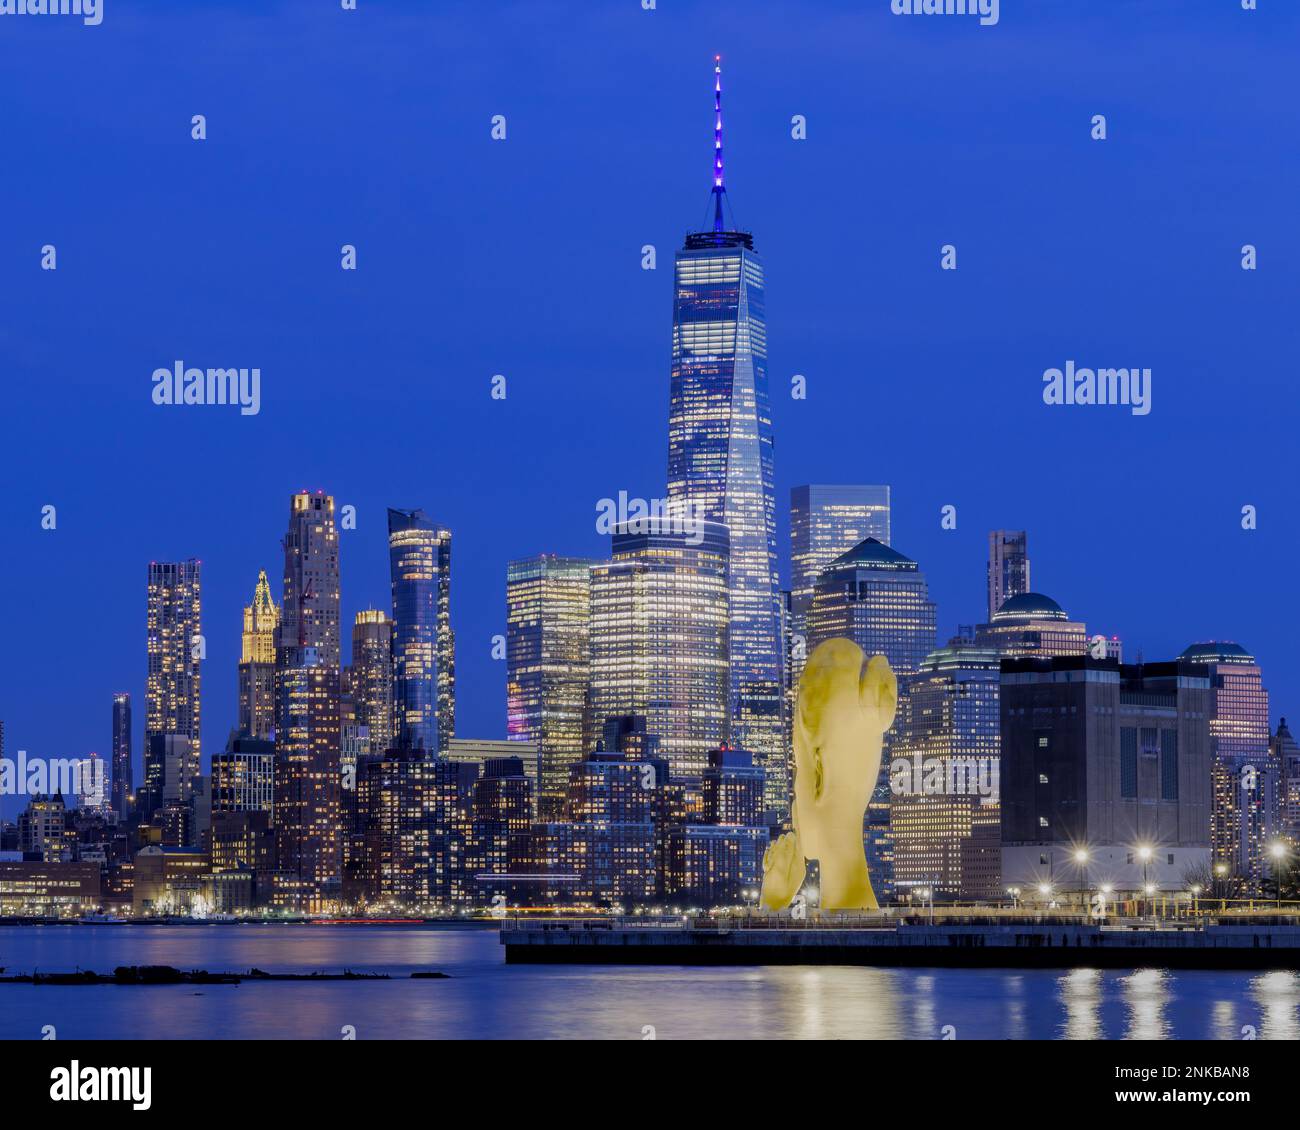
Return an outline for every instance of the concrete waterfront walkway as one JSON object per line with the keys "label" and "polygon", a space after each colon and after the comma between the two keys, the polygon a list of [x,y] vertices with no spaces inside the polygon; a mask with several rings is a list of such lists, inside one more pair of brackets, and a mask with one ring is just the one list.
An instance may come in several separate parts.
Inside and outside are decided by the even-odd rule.
{"label": "concrete waterfront walkway", "polygon": [[781,964],[844,964],[955,967],[1077,967],[1132,968],[1150,966],[1189,969],[1300,969],[1300,925],[1258,921],[1130,920],[1094,923],[1081,920],[1040,918],[951,921],[877,916],[821,916],[802,920],[759,915],[729,918],[520,918],[503,921],[500,938],[509,963],[748,965]]}

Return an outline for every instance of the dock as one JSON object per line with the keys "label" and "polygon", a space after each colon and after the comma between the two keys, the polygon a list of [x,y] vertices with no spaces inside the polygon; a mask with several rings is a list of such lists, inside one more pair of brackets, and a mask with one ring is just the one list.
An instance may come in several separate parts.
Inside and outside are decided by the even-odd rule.
{"label": "dock", "polygon": [[500,940],[509,964],[842,965],[978,968],[1136,968],[1300,970],[1300,925],[1259,922],[1182,921],[1118,923],[1046,920],[967,922],[822,917],[800,921],[784,917],[755,916],[751,918],[635,918],[511,919],[502,922]]}

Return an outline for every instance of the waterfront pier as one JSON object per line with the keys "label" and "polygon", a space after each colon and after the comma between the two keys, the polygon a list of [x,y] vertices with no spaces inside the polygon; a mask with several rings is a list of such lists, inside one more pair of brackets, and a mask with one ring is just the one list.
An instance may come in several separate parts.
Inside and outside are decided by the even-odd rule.
{"label": "waterfront pier", "polygon": [[877,916],[823,916],[804,919],[756,915],[745,918],[665,917],[513,918],[503,922],[500,937],[507,963],[738,965],[809,964],[1010,968],[1067,968],[1300,969],[1300,925],[1259,919],[1223,920],[1124,920],[1101,923],[1065,918],[930,919]]}

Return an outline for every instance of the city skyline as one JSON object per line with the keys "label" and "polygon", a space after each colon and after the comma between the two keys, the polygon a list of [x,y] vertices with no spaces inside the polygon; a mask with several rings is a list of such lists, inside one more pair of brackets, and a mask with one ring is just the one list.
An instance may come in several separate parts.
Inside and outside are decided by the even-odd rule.
{"label": "city skyline", "polygon": [[[537,421],[568,419],[590,439],[582,464],[559,461],[570,468],[574,489],[531,488],[514,472],[506,490],[497,478],[481,496],[468,488],[469,476],[492,465],[466,446],[456,459],[439,457],[448,480],[414,471],[401,455],[363,477],[344,444],[309,456],[291,451],[271,455],[270,481],[263,465],[254,469],[201,467],[190,470],[213,496],[223,498],[230,482],[230,502],[215,520],[211,506],[188,511],[179,501],[178,486],[156,476],[143,480],[129,453],[122,458],[129,481],[147,481],[158,502],[142,507],[119,487],[114,502],[95,515],[103,485],[62,479],[46,453],[29,436],[15,436],[10,449],[34,471],[33,486],[6,493],[1,506],[16,551],[2,566],[6,592],[45,595],[40,623],[66,633],[74,627],[49,597],[55,585],[67,582],[71,562],[86,558],[95,544],[97,616],[87,625],[74,625],[89,636],[79,650],[83,658],[56,689],[62,709],[51,709],[53,691],[31,675],[50,655],[53,641],[32,629],[36,609],[14,600],[10,619],[33,647],[32,661],[9,673],[14,696],[6,704],[6,752],[25,748],[32,756],[71,756],[110,752],[107,707],[113,693],[128,692],[134,702],[136,770],[140,774],[141,724],[146,696],[139,655],[142,636],[138,579],[145,559],[180,561],[193,557],[204,561],[204,626],[209,645],[203,688],[203,757],[219,749],[236,716],[235,673],[239,646],[238,611],[246,602],[249,582],[263,568],[275,577],[283,498],[307,481],[358,507],[358,527],[341,533],[344,568],[342,623],[351,623],[352,613],[366,606],[386,607],[386,560],[381,536],[383,510],[395,500],[417,502],[447,525],[458,539],[456,584],[452,595],[452,618],[461,637],[458,659],[458,731],[474,737],[505,736],[505,663],[491,658],[491,637],[504,631],[505,563],[540,552],[600,558],[608,548],[591,521],[597,500],[625,489],[648,497],[657,494],[662,475],[662,434],[668,349],[664,327],[669,295],[668,257],[691,217],[699,215],[702,195],[697,171],[710,142],[707,120],[701,123],[701,101],[709,92],[705,69],[711,56],[695,47],[673,53],[673,67],[680,68],[662,125],[637,118],[637,132],[651,137],[661,128],[675,158],[666,163],[667,202],[639,204],[638,219],[621,223],[648,232],[623,259],[618,255],[581,260],[588,271],[598,263],[601,279],[626,288],[619,321],[633,328],[638,378],[630,418],[645,425],[638,431],[610,424],[626,417],[594,381],[581,384],[586,400],[565,399],[564,415],[546,416],[536,399],[525,396],[535,364],[515,346],[514,361],[494,359],[491,346],[463,355],[453,369],[481,376],[465,416],[484,435],[506,445],[495,458],[509,465],[520,450],[520,420],[507,409],[521,399],[525,421],[532,421],[533,446],[548,466],[554,465],[555,451],[545,450]],[[1096,489],[1064,506],[1057,495],[1032,482],[1015,483],[1016,501],[999,492],[996,503],[977,497],[968,482],[969,451],[962,450],[938,472],[904,461],[898,443],[881,436],[877,454],[859,445],[847,456],[816,440],[819,428],[844,439],[843,398],[855,385],[835,382],[830,372],[838,367],[819,342],[814,349],[806,327],[820,325],[817,310],[798,295],[826,262],[814,248],[797,245],[794,200],[811,201],[813,182],[781,170],[782,157],[804,153],[788,136],[788,114],[778,117],[779,89],[759,68],[760,59],[729,43],[727,34],[715,34],[729,68],[728,160],[742,186],[740,224],[759,233],[768,267],[779,262],[784,286],[768,297],[768,317],[782,360],[773,364],[773,411],[782,446],[776,464],[777,547],[787,544],[783,517],[790,486],[805,483],[882,483],[893,487],[894,540],[919,561],[930,582],[939,617],[940,644],[961,624],[979,620],[987,532],[1009,526],[1028,529],[1033,540],[1034,585],[1101,629],[1124,638],[1127,655],[1173,656],[1193,641],[1218,638],[1237,641],[1258,657],[1272,694],[1275,720],[1295,703],[1300,679],[1281,625],[1291,620],[1290,594],[1281,588],[1275,597],[1282,607],[1266,611],[1241,599],[1241,591],[1221,579],[1257,570],[1263,576],[1281,576],[1294,551],[1295,534],[1282,528],[1281,476],[1258,470],[1268,456],[1270,429],[1281,428],[1280,422],[1252,419],[1251,443],[1264,451],[1251,457],[1256,469],[1249,475],[1238,469],[1233,491],[1241,503],[1259,503],[1262,523],[1257,531],[1241,530],[1237,502],[1222,483],[1196,484],[1194,504],[1171,493],[1154,513],[1133,514],[1143,506],[1125,496],[1107,460],[1145,455],[1151,431],[1173,449],[1159,417],[1166,408],[1180,423],[1196,404],[1203,405],[1207,386],[1194,384],[1182,401],[1170,382],[1152,417],[1142,422],[1052,412],[1033,402],[1039,372],[1068,352],[1083,355],[1086,349],[1040,342],[1031,360],[1023,353],[1014,369],[1026,382],[1025,406],[998,395],[999,414],[982,416],[968,411],[955,378],[946,386],[972,426],[982,425],[991,437],[1004,427],[1024,428],[1031,419],[1047,445],[1105,439],[1109,458],[1088,469]],[[105,399],[105,393],[86,386],[86,403],[124,420],[137,438],[193,445],[198,464],[218,445],[261,447],[279,429],[291,429],[286,385],[277,404],[268,375],[276,369],[266,360],[266,398],[261,417],[246,420],[159,414],[139,418],[134,407]],[[971,263],[960,237],[961,268],[950,280],[938,271],[939,228],[951,227],[909,212],[907,232],[930,241],[915,249],[915,262],[895,243],[889,266],[903,272],[914,296],[948,282],[964,286]],[[347,361],[320,364],[317,379],[331,404],[354,387]],[[1097,529],[1110,529],[1115,539],[1133,548],[1134,565],[1098,555],[1084,548]],[[819,129],[847,127],[830,100],[820,95],[809,103],[810,147],[816,142]],[[489,377],[498,370],[507,373],[511,390],[498,419],[486,414],[495,408],[487,393]],[[886,390],[905,425],[900,430],[913,441],[926,432],[915,411],[909,416],[897,390]],[[791,401],[783,381],[809,369],[810,400]],[[633,254],[648,238],[659,250],[657,271],[641,272]],[[139,355],[117,354],[112,364],[125,375],[141,369],[141,383],[154,364],[141,365]],[[984,246],[981,255],[987,271],[1018,259],[1006,249]],[[1259,320],[1259,295],[1276,298],[1280,294],[1261,272],[1257,294],[1250,301],[1252,326]],[[56,530],[39,529],[39,507],[47,502],[60,507]],[[957,530],[942,530],[939,509],[948,503],[958,507]],[[26,385],[16,386],[17,408],[42,413]],[[67,247],[74,246],[63,237],[64,264],[51,283],[76,287],[86,283],[68,279]],[[945,436],[941,423],[932,420],[931,457],[940,457]],[[1266,191],[1255,209],[1254,227],[1265,225],[1272,194]],[[521,131],[515,122],[503,155],[487,148],[486,160],[502,160]],[[51,217],[38,206],[30,219],[32,237]],[[1108,340],[1119,327],[1136,328],[1121,315],[1107,330]],[[1089,154],[1067,150],[1070,166],[1080,166]],[[1216,530],[1212,554],[1205,555],[1207,525]],[[877,349],[890,331],[881,325],[871,337]],[[122,398],[130,402],[130,377],[123,376]],[[1245,296],[1228,300],[1216,292],[1226,311]],[[964,330],[978,340],[978,323],[970,321]],[[1280,453],[1285,432],[1279,431],[1271,446]],[[334,290],[331,298],[345,309],[349,300]],[[1231,406],[1219,426],[1231,426],[1234,418]],[[176,344],[175,353],[193,355],[193,348]],[[1164,540],[1152,541],[1147,530],[1159,529]],[[1256,339],[1242,356],[1265,347]],[[1164,248],[1167,253],[1191,254],[1186,248]],[[1000,375],[1008,371],[1005,359],[994,366]],[[901,33],[886,22],[882,31],[895,36]],[[164,532],[159,515],[165,510],[170,519]],[[618,437],[602,438],[598,423]],[[1165,321],[1167,333],[1184,319]],[[361,242],[363,264],[367,263],[368,244]],[[782,552],[782,583],[789,583]],[[990,51],[1007,51],[1006,45],[990,44]],[[613,81],[602,69],[596,81]],[[46,316],[37,311],[37,333]],[[909,339],[905,320],[899,340]],[[787,194],[784,208],[775,186]],[[1224,286],[1241,281],[1228,274]],[[1249,372],[1242,387],[1253,388]],[[281,355],[278,370],[289,372]],[[78,436],[75,421],[66,424]],[[50,718],[64,723],[52,729]],[[13,816],[12,800],[4,812]]]}
{"label": "city skyline", "polygon": [[[947,1041],[970,1077],[1005,1082],[1008,1040],[1032,1067],[1069,1045],[1072,1091],[1103,1106],[1243,1108],[1279,1096],[1300,1030],[1300,526],[1292,518],[1300,402],[1287,371],[1297,350],[1300,1],[1269,0],[173,0],[0,0],[0,93],[8,175],[0,182],[0,624],[0,1035],[15,1052],[8,1109],[175,1110],[192,1104],[195,1053],[216,1040],[276,1040],[276,1055],[340,1061],[340,1082],[240,1072],[237,1103],[253,1111],[335,1115],[404,1088],[341,1083],[431,1040],[866,1041],[887,1069],[925,1041]],[[1062,1090],[1039,1070],[1025,1094],[1041,1108]]]}

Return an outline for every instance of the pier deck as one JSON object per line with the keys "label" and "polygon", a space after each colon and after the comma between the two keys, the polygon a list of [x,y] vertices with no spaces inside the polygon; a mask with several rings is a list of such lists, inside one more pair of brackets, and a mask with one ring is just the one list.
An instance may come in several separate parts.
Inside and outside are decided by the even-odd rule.
{"label": "pier deck", "polygon": [[500,937],[508,963],[738,965],[799,964],[840,964],[892,966],[1050,968],[1073,967],[1135,968],[1153,966],[1187,969],[1300,969],[1300,925],[1174,922],[1138,925],[1022,921],[975,923],[819,919],[802,921],[756,917],[736,920],[583,918],[546,920],[518,919],[503,922]]}

